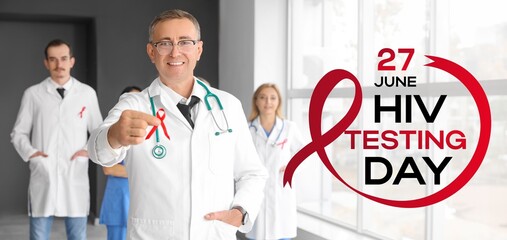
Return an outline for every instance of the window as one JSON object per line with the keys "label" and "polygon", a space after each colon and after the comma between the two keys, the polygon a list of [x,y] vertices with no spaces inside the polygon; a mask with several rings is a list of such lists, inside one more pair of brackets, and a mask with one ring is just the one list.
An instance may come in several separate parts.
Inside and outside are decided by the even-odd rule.
{"label": "window", "polygon": [[[357,42],[358,20],[358,5],[353,1],[304,0],[291,2],[294,14],[292,25],[292,46],[291,53],[293,57],[289,60],[291,64],[291,74],[292,79],[289,84],[292,90],[302,89],[302,98],[290,98],[290,117],[301,126],[308,126],[308,111],[309,95],[312,89],[324,74],[338,66],[343,66],[348,69],[357,69],[358,59]],[[351,192],[342,184],[338,182],[324,169],[317,156],[312,156],[314,161],[310,161],[315,165],[307,166],[300,174],[306,181],[306,185],[299,190],[298,200],[302,209],[340,221],[346,225],[355,226],[357,221],[356,206],[357,196]],[[333,98],[327,101],[323,114],[323,127],[325,132],[338,121],[337,117],[345,114],[351,103],[350,99]],[[357,161],[344,161],[338,157],[347,154],[355,155],[352,151],[345,153],[341,150],[340,143],[336,142],[325,148],[334,164],[340,166],[344,175],[350,176],[351,184],[356,184]],[[351,87],[350,83],[340,84],[340,87]],[[322,186],[318,192],[313,184]],[[309,134],[308,129],[305,129],[307,137]]]}
{"label": "window", "polygon": [[[364,95],[361,112],[349,129],[426,129],[432,132],[440,130],[461,129],[467,137],[467,151],[452,152],[448,149],[409,150],[405,151],[367,150],[350,150],[350,138],[342,136],[326,147],[326,151],[333,165],[349,185],[373,195],[401,199],[422,197],[439,190],[441,186],[433,184],[433,174],[422,161],[416,163],[428,184],[422,185],[412,179],[404,180],[399,186],[371,187],[364,184],[365,173],[364,158],[369,154],[402,161],[407,156],[418,158],[429,155],[436,163],[449,153],[453,157],[441,179],[443,187],[452,182],[468,163],[476,146],[479,130],[478,112],[468,91],[453,77],[430,68],[416,67],[410,68],[405,72],[377,72],[377,55],[381,48],[413,48],[417,51],[410,64],[414,66],[421,66],[430,61],[423,56],[427,54],[444,57],[456,62],[474,74],[488,94],[492,115],[492,132],[488,152],[479,170],[469,183],[456,194],[438,204],[423,208],[406,209],[387,206],[362,198],[332,176],[317,157],[312,155],[295,174],[302,176],[298,181],[298,210],[363,233],[384,239],[480,239],[507,238],[507,220],[497,213],[507,211],[503,202],[507,197],[507,150],[504,143],[507,137],[507,94],[499,89],[507,89],[507,23],[500,0],[469,1],[447,0],[410,1],[394,0],[356,1],[334,0],[289,0],[289,71],[288,90],[289,118],[297,122],[309,140],[308,119],[309,101],[314,88],[323,75],[334,69],[345,69],[357,76],[361,83]],[[381,124],[373,121],[373,93],[380,91],[372,84],[381,76],[404,75],[417,76],[418,92],[429,109],[439,100],[432,90],[444,88],[449,93],[435,123],[428,124],[417,109],[413,107],[413,121],[409,124],[394,123],[393,114],[383,112]],[[323,133],[335,125],[349,109],[353,96],[351,82],[339,83],[327,99],[322,115]],[[372,166],[372,173],[381,175],[386,171],[380,166]],[[394,104],[394,96],[382,98],[382,105]],[[404,58],[396,58],[394,64],[402,66]],[[393,166],[395,175],[400,166]]]}

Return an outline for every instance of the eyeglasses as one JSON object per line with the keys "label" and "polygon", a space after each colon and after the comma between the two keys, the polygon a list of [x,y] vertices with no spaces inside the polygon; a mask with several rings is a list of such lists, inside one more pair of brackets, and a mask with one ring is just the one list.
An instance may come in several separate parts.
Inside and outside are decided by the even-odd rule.
{"label": "eyeglasses", "polygon": [[[170,53],[172,51],[175,44],[171,41],[167,40],[163,40],[158,42],[152,43],[152,44],[157,50],[160,55],[166,55]],[[191,51],[198,41],[199,40],[192,40],[184,39],[186,40],[181,40],[176,43],[177,46],[179,51],[183,52],[187,52]]]}

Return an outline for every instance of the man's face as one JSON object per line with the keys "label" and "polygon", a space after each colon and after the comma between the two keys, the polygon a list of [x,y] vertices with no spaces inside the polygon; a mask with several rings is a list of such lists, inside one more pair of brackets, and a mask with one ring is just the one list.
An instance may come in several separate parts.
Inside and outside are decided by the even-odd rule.
{"label": "man's face", "polygon": [[155,64],[162,82],[166,83],[170,82],[175,83],[193,80],[193,72],[197,62],[200,58],[203,44],[202,41],[198,41],[195,45],[184,47],[177,46],[177,43],[182,40],[197,40],[198,35],[195,27],[191,21],[185,18],[181,19],[177,19],[167,20],[159,23],[155,26],[152,38],[152,42],[155,43],[162,41],[171,41],[173,45],[172,50],[165,55],[161,55],[153,45],[154,44],[148,43],[147,48],[147,52],[151,60]]}
{"label": "man's face", "polygon": [[47,57],[44,61],[45,66],[48,70],[52,79],[60,83],[63,83],[69,79],[70,79],[70,71],[74,65],[75,59],[70,56],[70,50],[68,46],[64,44],[47,48]]}

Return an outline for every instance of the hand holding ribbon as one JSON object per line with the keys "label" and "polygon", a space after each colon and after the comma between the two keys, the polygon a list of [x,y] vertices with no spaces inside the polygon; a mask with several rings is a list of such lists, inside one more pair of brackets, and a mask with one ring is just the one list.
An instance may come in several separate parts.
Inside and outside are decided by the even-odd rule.
{"label": "hand holding ribbon", "polygon": [[112,148],[116,149],[122,146],[135,145],[142,143],[145,139],[146,133],[146,128],[149,126],[153,126],[157,127],[161,124],[161,120],[154,116],[142,112],[131,110],[126,110],[122,112],[122,113],[118,121],[110,127],[107,135],[109,144]]}
{"label": "hand holding ribbon", "polygon": [[[157,112],[156,116],[157,116],[158,119],[160,119],[161,125],[162,128],[165,136],[169,139],[170,139],[170,135],[169,137],[166,127],[164,123],[164,120],[166,116],[165,111],[164,109],[160,108]],[[159,126],[155,126],[154,125],[148,134],[145,139],[149,139]],[[157,143],[158,141],[158,133],[157,135]]]}

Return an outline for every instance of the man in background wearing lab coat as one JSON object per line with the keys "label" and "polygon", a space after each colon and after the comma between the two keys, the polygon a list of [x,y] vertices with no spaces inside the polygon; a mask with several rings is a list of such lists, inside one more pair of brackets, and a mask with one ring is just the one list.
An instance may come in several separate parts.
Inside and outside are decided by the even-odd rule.
{"label": "man in background wearing lab coat", "polygon": [[[194,77],[194,69],[203,49],[198,22],[191,14],[180,10],[170,10],[162,13],[152,21],[149,31],[149,42],[146,47],[149,58],[158,70],[159,76],[143,92],[123,95],[100,127],[92,133],[88,148],[93,161],[105,166],[111,166],[121,161],[125,156],[131,196],[128,226],[128,239],[147,239],[198,240],[215,239],[225,240],[236,239],[235,235],[238,229],[244,233],[250,230],[260,207],[267,174],[256,153],[241,104],[238,99],[227,93],[207,86]],[[187,119],[179,109],[194,104]],[[216,93],[216,98],[204,96]],[[224,111],[220,111],[219,100]]]}
{"label": "man in background wearing lab coat", "polygon": [[50,239],[51,226],[54,217],[65,217],[66,230],[68,239],[86,240],[86,225],[90,202],[88,172],[88,154],[86,149],[87,135],[103,121],[99,108],[96,92],[89,86],[72,77],[70,73],[75,61],[69,44],[62,40],[57,39],[50,42],[46,47],[44,63],[51,76],[41,82],[26,89],[23,95],[17,119],[11,134],[11,140],[16,150],[23,160],[29,163],[30,172],[28,208],[30,219],[30,239]]}

